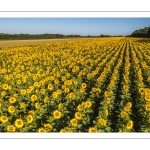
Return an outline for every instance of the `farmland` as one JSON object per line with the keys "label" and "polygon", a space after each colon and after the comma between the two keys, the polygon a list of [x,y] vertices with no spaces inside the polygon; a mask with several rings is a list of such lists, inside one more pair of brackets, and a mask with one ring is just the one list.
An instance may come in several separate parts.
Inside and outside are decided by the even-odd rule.
{"label": "farmland", "polygon": [[[52,42],[60,42],[74,40],[80,40],[84,38],[68,38],[70,39],[66,38],[67,39],[63,38],[65,39],[39,39],[41,40],[37,39],[33,40],[34,39],[30,40],[0,40],[0,48],[3,47],[7,47],[16,46],[25,45],[36,44],[40,44]],[[85,37],[84,39],[86,39]]]}
{"label": "farmland", "polygon": [[8,45],[12,47],[1,46],[0,53],[0,131],[3,132],[150,132],[150,43],[148,39],[136,38],[115,37],[111,38],[103,38],[57,41],[44,43],[33,43],[29,45]]}

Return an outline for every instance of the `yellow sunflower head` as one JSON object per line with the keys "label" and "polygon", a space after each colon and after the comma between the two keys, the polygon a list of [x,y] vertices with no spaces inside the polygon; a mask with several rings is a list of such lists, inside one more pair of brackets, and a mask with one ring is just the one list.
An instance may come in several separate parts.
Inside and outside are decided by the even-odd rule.
{"label": "yellow sunflower head", "polygon": [[25,108],[26,105],[25,102],[21,102],[20,104],[20,108]]}
{"label": "yellow sunflower head", "polygon": [[97,129],[94,127],[90,127],[88,131],[88,132],[93,133],[97,132]]}
{"label": "yellow sunflower head", "polygon": [[22,128],[24,124],[23,120],[21,119],[16,119],[15,124],[16,127],[18,128]]}
{"label": "yellow sunflower head", "polygon": [[16,98],[15,97],[11,97],[10,96],[9,101],[11,104],[16,102]]}
{"label": "yellow sunflower head", "polygon": [[146,106],[146,110],[149,111],[150,111],[150,104],[149,102]]}
{"label": "yellow sunflower head", "polygon": [[8,109],[9,114],[10,113],[14,113],[15,111],[15,107],[13,106],[9,106]]}
{"label": "yellow sunflower head", "polygon": [[57,92],[53,92],[52,95],[52,96],[54,99],[58,97],[58,93]]}
{"label": "yellow sunflower head", "polygon": [[33,102],[37,100],[37,97],[34,93],[31,97],[31,101]]}
{"label": "yellow sunflower head", "polygon": [[4,90],[8,90],[9,88],[8,84],[3,84],[3,88]]}
{"label": "yellow sunflower head", "polygon": [[38,132],[41,133],[46,133],[46,130],[42,127],[38,129]]}
{"label": "yellow sunflower head", "polygon": [[8,117],[6,116],[1,116],[0,119],[1,122],[4,123],[8,122]]}
{"label": "yellow sunflower head", "polygon": [[78,120],[75,118],[70,120],[72,126],[77,126]]}
{"label": "yellow sunflower head", "polygon": [[78,111],[82,111],[83,109],[83,107],[80,103],[77,107]]}
{"label": "yellow sunflower head", "polygon": [[90,108],[92,105],[91,101],[89,100],[85,102],[85,106],[86,108]]}
{"label": "yellow sunflower head", "polygon": [[83,88],[83,89],[87,87],[87,84],[86,83],[82,83],[81,87]]}
{"label": "yellow sunflower head", "polygon": [[32,115],[28,115],[26,118],[28,123],[32,123],[33,119],[33,116]]}
{"label": "yellow sunflower head", "polygon": [[38,109],[40,108],[40,103],[36,102],[38,103],[35,103],[35,108]]}
{"label": "yellow sunflower head", "polygon": [[106,122],[107,123],[105,119],[101,118],[98,120],[98,121],[101,126],[106,126]]}
{"label": "yellow sunflower head", "polygon": [[49,132],[54,128],[49,124],[44,124],[44,128],[45,128],[47,132]]}
{"label": "yellow sunflower head", "polygon": [[54,118],[56,119],[60,119],[61,116],[61,112],[57,110],[56,109],[53,113]]}
{"label": "yellow sunflower head", "polygon": [[16,129],[14,125],[8,125],[7,128],[7,132],[15,132]]}
{"label": "yellow sunflower head", "polygon": [[53,89],[53,85],[52,84],[48,84],[48,89],[51,90]]}
{"label": "yellow sunflower head", "polygon": [[82,114],[80,112],[76,112],[75,114],[75,118],[79,120],[82,118]]}
{"label": "yellow sunflower head", "polygon": [[25,95],[26,94],[26,90],[25,89],[21,89],[20,91],[22,95]]}
{"label": "yellow sunflower head", "polygon": [[133,121],[131,120],[129,121],[128,122],[126,126],[127,129],[132,129],[133,125]]}

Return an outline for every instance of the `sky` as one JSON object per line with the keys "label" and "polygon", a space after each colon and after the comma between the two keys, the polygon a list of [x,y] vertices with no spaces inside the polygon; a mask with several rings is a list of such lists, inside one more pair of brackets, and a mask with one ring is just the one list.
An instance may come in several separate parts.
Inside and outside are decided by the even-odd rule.
{"label": "sky", "polygon": [[0,18],[0,33],[17,34],[21,34],[19,33],[26,34],[43,34],[47,33],[52,34],[62,34],[66,35],[71,34],[75,34],[84,36],[89,35],[94,36],[98,36],[102,34],[109,35],[129,35],[134,31],[141,28],[148,27],[150,26],[150,18]]}

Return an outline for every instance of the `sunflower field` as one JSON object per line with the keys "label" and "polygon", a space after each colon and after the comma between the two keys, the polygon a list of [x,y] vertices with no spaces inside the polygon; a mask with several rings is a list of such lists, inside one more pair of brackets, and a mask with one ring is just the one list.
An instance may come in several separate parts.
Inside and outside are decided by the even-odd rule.
{"label": "sunflower field", "polygon": [[0,132],[150,132],[150,43],[147,39],[119,37],[114,37],[112,38],[101,38],[76,40],[61,42],[52,42],[45,44],[25,45],[10,47],[5,47],[0,49]]}

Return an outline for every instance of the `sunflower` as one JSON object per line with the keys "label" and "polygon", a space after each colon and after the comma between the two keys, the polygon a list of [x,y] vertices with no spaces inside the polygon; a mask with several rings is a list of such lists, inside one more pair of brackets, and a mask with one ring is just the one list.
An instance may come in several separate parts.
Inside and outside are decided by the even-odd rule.
{"label": "sunflower", "polygon": [[4,90],[8,90],[9,87],[8,84],[3,84],[3,88]]}
{"label": "sunflower", "polygon": [[31,97],[31,101],[33,102],[37,100],[37,97],[34,93]]}
{"label": "sunflower", "polygon": [[38,82],[34,82],[34,84],[33,84],[35,87],[39,87],[39,83]]}
{"label": "sunflower", "polygon": [[8,125],[7,128],[7,132],[15,132],[16,129],[14,125]]}
{"label": "sunflower", "polygon": [[10,103],[15,103],[16,102],[16,98],[14,97],[10,97],[9,100]]}
{"label": "sunflower", "polygon": [[82,83],[81,87],[83,88],[83,89],[87,87],[87,84],[86,83]]}
{"label": "sunflower", "polygon": [[7,94],[6,91],[2,91],[1,94],[1,96],[5,96]]}
{"label": "sunflower", "polygon": [[72,80],[68,80],[68,85],[72,85]]}
{"label": "sunflower", "polygon": [[97,129],[94,127],[90,127],[88,130],[88,132],[93,133],[97,132]]}
{"label": "sunflower", "polygon": [[45,97],[43,101],[45,102],[43,103],[47,103],[49,99],[49,97]]}
{"label": "sunflower", "polygon": [[56,119],[60,119],[61,116],[61,112],[57,110],[56,109],[53,113],[54,118]]}
{"label": "sunflower", "polygon": [[49,124],[44,124],[44,128],[46,128],[46,131],[49,132],[54,128]]}
{"label": "sunflower", "polygon": [[65,75],[64,77],[63,75],[61,79],[63,80],[61,81],[63,81],[67,80],[66,79]]}
{"label": "sunflower", "polygon": [[46,130],[42,127],[38,129],[38,132],[41,133],[46,133]]}
{"label": "sunflower", "polygon": [[15,107],[13,106],[9,106],[8,109],[9,114],[10,113],[14,113],[15,111]]}
{"label": "sunflower", "polygon": [[25,102],[21,102],[20,104],[20,108],[25,108],[26,105]]}
{"label": "sunflower", "polygon": [[49,90],[53,90],[53,85],[52,84],[48,84],[48,88]]}
{"label": "sunflower", "polygon": [[87,76],[87,78],[90,78],[91,77],[91,73],[88,73]]}
{"label": "sunflower", "polygon": [[127,113],[130,109],[130,107],[129,109],[126,105],[124,108],[124,109]]}
{"label": "sunflower", "polygon": [[121,117],[121,118],[125,118],[128,114],[124,111],[120,113]]}
{"label": "sunflower", "polygon": [[31,110],[27,113],[30,115],[34,116],[35,113],[34,110]]}
{"label": "sunflower", "polygon": [[24,124],[23,120],[21,119],[16,119],[15,124],[16,127],[18,128],[22,128]]}
{"label": "sunflower", "polygon": [[83,107],[84,109],[86,106],[86,102],[82,102],[81,104]]}
{"label": "sunflower", "polygon": [[106,122],[107,123],[105,119],[101,118],[98,120],[98,121],[100,125],[105,126],[106,126]]}
{"label": "sunflower", "polygon": [[149,102],[146,106],[146,110],[149,111],[150,111],[150,104]]}
{"label": "sunflower", "polygon": [[74,85],[77,85],[78,83],[78,81],[73,81]]}
{"label": "sunflower", "polygon": [[17,80],[17,84],[21,85],[19,84],[21,84],[21,80]]}
{"label": "sunflower", "polygon": [[66,80],[65,82],[64,80],[64,85],[68,85],[68,80]]}
{"label": "sunflower", "polygon": [[76,118],[70,120],[72,126],[77,126],[77,124],[78,122]]}
{"label": "sunflower", "polygon": [[129,101],[126,105],[127,108],[131,108],[132,107],[132,103],[130,102]]}
{"label": "sunflower", "polygon": [[137,84],[140,86],[138,87],[144,87],[144,84],[142,83]]}
{"label": "sunflower", "polygon": [[104,113],[106,117],[107,117],[109,113],[107,108],[106,110],[105,108]]}
{"label": "sunflower", "polygon": [[10,84],[8,88],[10,90],[12,90],[12,86]]}
{"label": "sunflower", "polygon": [[104,94],[107,98],[110,94],[110,92],[109,91],[105,91]]}
{"label": "sunflower", "polygon": [[145,96],[145,100],[150,101],[150,96]]}
{"label": "sunflower", "polygon": [[75,118],[79,120],[82,118],[82,114],[80,112],[76,112],[75,114]]}
{"label": "sunflower", "polygon": [[114,82],[111,82],[109,85],[110,88],[113,88],[114,84]]}
{"label": "sunflower", "polygon": [[31,123],[33,120],[33,116],[32,115],[28,115],[26,118],[28,123]]}
{"label": "sunflower", "polygon": [[75,99],[75,95],[72,91],[69,95],[69,96],[71,99]]}
{"label": "sunflower", "polygon": [[16,94],[12,95],[16,98],[18,98],[18,94]]}
{"label": "sunflower", "polygon": [[70,77],[70,73],[67,73],[66,76],[69,77]]}
{"label": "sunflower", "polygon": [[82,87],[80,90],[81,93],[84,93],[85,91],[84,87],[83,89]]}
{"label": "sunflower", "polygon": [[144,88],[140,88],[139,91],[141,93],[145,92],[145,89]]}
{"label": "sunflower", "polygon": [[62,85],[62,86],[63,91],[66,87],[66,85]]}
{"label": "sunflower", "polygon": [[85,102],[85,108],[90,108],[92,104],[90,100],[89,100]]}
{"label": "sunflower", "polygon": [[110,98],[107,98],[103,101],[107,104],[110,104],[111,100]]}
{"label": "sunflower", "polygon": [[56,78],[54,81],[55,84],[58,84],[59,82],[58,78],[57,80]]}
{"label": "sunflower", "polygon": [[101,89],[99,88],[97,88],[96,91],[97,93],[101,93]]}
{"label": "sunflower", "polygon": [[131,120],[129,121],[128,122],[126,126],[127,129],[132,129],[133,125],[133,121]]}
{"label": "sunflower", "polygon": [[59,103],[58,106],[58,108],[63,108],[63,103]]}
{"label": "sunflower", "polygon": [[24,89],[22,89],[20,90],[22,95],[25,95],[26,94],[26,90]]}
{"label": "sunflower", "polygon": [[65,93],[69,93],[70,89],[69,88],[65,88],[64,91]]}
{"label": "sunflower", "polygon": [[58,97],[58,93],[57,92],[53,92],[52,95],[53,98],[57,98]]}
{"label": "sunflower", "polygon": [[68,131],[64,129],[62,129],[61,128],[60,133],[66,133]]}
{"label": "sunflower", "polygon": [[126,92],[127,91],[129,90],[129,87],[126,85],[124,85],[123,88]]}
{"label": "sunflower", "polygon": [[35,108],[38,109],[40,108],[40,104],[39,103],[35,103]]}
{"label": "sunflower", "polygon": [[92,92],[94,92],[95,93],[97,89],[94,87],[92,88]]}
{"label": "sunflower", "polygon": [[0,119],[1,122],[4,123],[8,122],[8,117],[6,116],[1,116]]}
{"label": "sunflower", "polygon": [[62,90],[60,89],[58,89],[57,92],[58,94],[62,94]]}
{"label": "sunflower", "polygon": [[83,109],[83,107],[80,103],[77,107],[78,111],[82,111]]}

